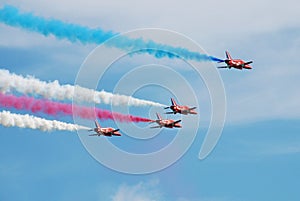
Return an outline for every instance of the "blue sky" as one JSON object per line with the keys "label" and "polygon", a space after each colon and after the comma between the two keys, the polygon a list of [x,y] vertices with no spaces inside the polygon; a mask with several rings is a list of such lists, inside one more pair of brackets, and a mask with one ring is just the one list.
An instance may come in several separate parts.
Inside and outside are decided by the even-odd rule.
{"label": "blue sky", "polygon": [[[112,90],[122,74],[133,65],[154,62],[175,67],[177,71],[201,86],[199,97],[201,116],[200,128],[191,147],[182,158],[171,166],[159,172],[143,175],[133,175],[116,172],[100,164],[87,152],[76,133],[59,131],[47,133],[36,130],[0,127],[0,200],[58,200],[151,201],[178,201],[287,200],[300,200],[300,194],[298,190],[300,174],[300,123],[300,95],[298,91],[300,70],[298,64],[299,42],[299,2],[291,0],[283,2],[263,1],[236,1],[232,0],[221,2],[187,1],[176,3],[169,1],[134,2],[136,1],[116,2],[87,1],[81,2],[65,1],[21,1],[0,1],[1,6],[8,4],[43,17],[59,19],[68,22],[118,32],[124,32],[139,28],[158,28],[169,29],[183,34],[195,41],[211,55],[224,58],[224,50],[229,50],[233,57],[254,60],[252,71],[223,70],[220,72],[226,92],[227,104],[227,112],[226,123],[221,137],[213,152],[204,160],[198,160],[198,154],[207,129],[210,112],[209,95],[201,80],[195,80],[190,71],[177,66],[183,64],[179,61],[167,59],[160,60],[146,56],[139,56],[135,59],[127,58],[115,63],[103,79],[102,87],[108,91]],[[78,72],[83,61],[96,45],[85,45],[57,39],[52,36],[47,37],[34,33],[0,24],[0,66],[20,75],[33,75],[42,80],[49,81],[58,80],[63,84],[74,84]],[[171,141],[176,133],[169,131],[164,131],[156,137],[142,142],[132,140],[126,137],[110,139],[113,143],[125,149],[143,153],[143,148],[151,150]],[[149,87],[136,93],[138,97],[168,104],[170,94],[163,89]],[[133,108],[131,112],[147,117],[149,108]],[[71,122],[72,118],[59,118],[59,120]],[[102,122],[106,126],[115,125],[114,122]],[[118,65],[122,66],[122,70],[118,70]],[[155,93],[161,95],[156,98]],[[42,116],[51,119],[54,117]]]}

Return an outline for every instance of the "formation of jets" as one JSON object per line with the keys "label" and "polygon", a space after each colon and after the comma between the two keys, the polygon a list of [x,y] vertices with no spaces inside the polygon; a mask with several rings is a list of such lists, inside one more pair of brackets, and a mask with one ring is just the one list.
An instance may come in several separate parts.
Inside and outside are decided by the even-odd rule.
{"label": "formation of jets", "polygon": [[[180,124],[181,120],[164,119],[159,115],[161,114],[156,113],[157,119],[155,120],[151,120],[150,123],[155,123],[159,125],[150,127],[151,128],[164,128],[162,127],[169,128],[182,128],[182,125]],[[95,124],[96,128],[88,130],[96,132],[93,134],[88,135],[91,136],[105,136],[109,137],[116,136],[121,136],[121,133],[119,133],[119,129],[115,129],[110,127],[106,128],[101,127],[99,123],[95,120]],[[169,109],[169,107],[172,111],[173,112],[168,112],[165,114],[175,114],[177,113],[186,115],[191,114],[197,114],[196,110],[195,112],[196,107],[181,106],[177,104],[173,98],[171,98],[171,101],[172,105],[168,107],[163,108],[165,109]]]}
{"label": "formation of jets", "polygon": [[[220,66],[217,68],[229,68],[229,69],[233,68],[241,70],[244,69],[252,69],[252,68],[249,64],[253,63],[253,61],[250,61],[246,62],[240,59],[233,59],[227,50],[226,52],[225,50],[226,59],[218,63],[226,62],[226,66]],[[164,113],[167,114],[181,114],[185,115],[192,114],[196,115],[198,113],[195,111],[196,107],[182,106],[177,104],[175,100],[171,97],[171,105],[163,109],[171,109],[172,111]],[[159,125],[150,127],[151,128],[163,128],[161,127],[170,128],[182,128],[181,123],[180,125],[181,120],[163,119],[162,120],[161,116],[157,113],[156,112],[157,120],[151,120],[150,124],[151,123],[155,123]],[[97,127],[88,131],[92,131],[97,132],[88,136],[101,136],[101,135],[110,137],[115,136],[121,136],[121,133],[119,133],[119,129],[115,129],[110,127],[106,128],[102,128],[99,123],[95,120],[95,126]]]}

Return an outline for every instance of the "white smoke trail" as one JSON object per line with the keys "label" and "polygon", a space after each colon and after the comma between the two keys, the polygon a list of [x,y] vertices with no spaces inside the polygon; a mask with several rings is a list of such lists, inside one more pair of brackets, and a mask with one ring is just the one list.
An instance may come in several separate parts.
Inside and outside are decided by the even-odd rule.
{"label": "white smoke trail", "polygon": [[90,128],[86,127],[73,124],[67,123],[62,122],[54,120],[48,120],[30,115],[26,114],[24,115],[11,113],[8,111],[4,111],[0,112],[0,124],[6,127],[10,127],[15,126],[22,128],[25,128],[38,129],[42,131],[52,131],[56,130],[73,131],[84,129],[87,130]]}
{"label": "white smoke trail", "polygon": [[24,77],[10,72],[4,69],[0,69],[0,92],[5,93],[13,91],[29,95],[39,95],[43,97],[48,99],[65,100],[72,100],[74,95],[74,89],[76,88],[78,96],[76,97],[76,101],[83,102],[93,102],[97,104],[101,103],[108,104],[116,105],[143,106],[154,106],[161,107],[166,105],[150,101],[134,98],[130,96],[115,94],[103,91],[96,91],[91,89],[85,88],[79,86],[65,85],[60,85],[58,81],[49,82],[41,81],[31,76]]}

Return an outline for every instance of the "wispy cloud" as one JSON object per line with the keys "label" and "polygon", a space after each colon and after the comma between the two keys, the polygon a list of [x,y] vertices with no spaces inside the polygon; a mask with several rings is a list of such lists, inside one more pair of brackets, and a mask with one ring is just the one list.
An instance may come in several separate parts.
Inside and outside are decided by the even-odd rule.
{"label": "wispy cloud", "polygon": [[290,142],[292,143],[280,143],[269,145],[260,146],[260,149],[256,151],[260,152],[259,153],[259,155],[270,156],[286,155],[295,154],[299,154],[300,152],[300,143],[294,142]]}
{"label": "wispy cloud", "polygon": [[118,189],[116,193],[112,196],[111,201],[160,201],[164,200],[160,192],[158,191],[156,186],[159,184],[159,180],[153,180],[149,182],[139,182],[138,184],[134,185],[122,184]]}
{"label": "wispy cloud", "polygon": [[[299,45],[300,39],[299,35],[291,33],[299,33],[299,28],[285,28],[275,32],[274,31],[261,34],[257,34],[244,40],[233,53],[233,57],[242,58],[251,56],[254,61],[253,65],[254,69],[248,72],[230,71],[221,71],[226,90],[228,107],[227,112],[227,120],[233,123],[259,121],[271,119],[294,119],[300,117],[300,111],[299,106],[300,96],[298,92],[300,69],[298,66],[297,52],[300,52]],[[244,47],[247,47],[248,54],[244,52]],[[253,41],[257,42],[255,46],[252,45]],[[242,53],[246,55],[238,55]]]}

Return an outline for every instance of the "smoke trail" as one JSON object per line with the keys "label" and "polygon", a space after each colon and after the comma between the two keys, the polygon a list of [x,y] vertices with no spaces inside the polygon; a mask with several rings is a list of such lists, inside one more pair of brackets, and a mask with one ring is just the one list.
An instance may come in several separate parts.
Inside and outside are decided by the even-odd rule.
{"label": "smoke trail", "polygon": [[[100,29],[91,29],[87,27],[74,24],[66,23],[58,20],[52,19],[47,19],[40,17],[34,15],[30,13],[19,13],[19,10],[15,7],[7,5],[0,9],[0,21],[8,25],[22,28],[30,31],[37,32],[46,36],[51,34],[59,39],[66,39],[72,42],[79,41],[83,43],[93,43],[98,44],[102,43],[106,40],[118,34],[110,31],[104,31]],[[119,37],[113,45],[118,48],[126,50],[133,50],[137,48],[139,49],[142,48],[140,52],[144,52],[152,55],[158,58],[165,57],[172,58],[176,58],[180,55],[187,59],[199,61],[224,61],[213,56],[209,56],[205,54],[201,54],[197,52],[192,52],[184,48],[170,46],[157,43],[150,40],[149,41],[145,41],[141,39],[132,39],[125,37]],[[144,49],[146,45],[147,49]]]}
{"label": "smoke trail", "polygon": [[20,14],[18,8],[9,5],[5,5],[0,11],[0,20],[8,25],[14,26],[26,29],[30,31],[37,32],[46,36],[51,34],[60,39],[64,39],[65,38],[72,42],[79,41],[83,43],[94,43],[98,44],[103,42],[108,39],[116,35],[116,33],[108,32],[104,31],[100,29],[96,29],[92,30],[87,27],[71,24],[65,23],[61,21],[53,19],[48,20],[41,17],[35,16],[30,13],[26,13]]}
{"label": "smoke trail", "polygon": [[[58,81],[48,82],[41,81],[33,77],[29,76],[25,77],[11,73],[8,70],[0,69],[0,92],[5,93],[9,92],[14,91],[28,95],[38,95],[43,97],[47,99],[66,100],[72,100],[74,95],[74,91],[75,87],[71,85],[60,85]],[[100,103],[116,105],[143,106],[150,106],[165,107],[165,105],[145,100],[134,98],[130,96],[115,94],[103,91],[97,91],[82,87],[76,86],[77,93],[76,101],[83,102],[93,102],[98,104]]]}
{"label": "smoke trail", "polygon": [[90,129],[87,127],[81,126],[73,124],[67,123],[62,122],[54,120],[48,120],[41,118],[36,117],[28,114],[24,115],[11,113],[8,111],[3,111],[1,112],[0,113],[0,124],[6,127],[10,127],[15,126],[22,128],[25,128],[38,129],[42,131],[51,131],[58,130],[71,131],[75,131],[81,129]]}
{"label": "smoke trail", "polygon": [[49,115],[56,116],[62,115],[71,116],[75,115],[85,119],[95,119],[96,117],[102,120],[106,120],[110,119],[122,122],[147,122],[151,121],[150,119],[117,113],[113,113],[107,110],[102,110],[97,108],[93,108],[73,105],[64,103],[60,103],[46,100],[35,99],[31,97],[22,96],[18,97],[13,95],[7,95],[0,93],[0,106],[8,108],[14,108],[20,110],[25,110],[30,111],[33,113],[44,113]]}

